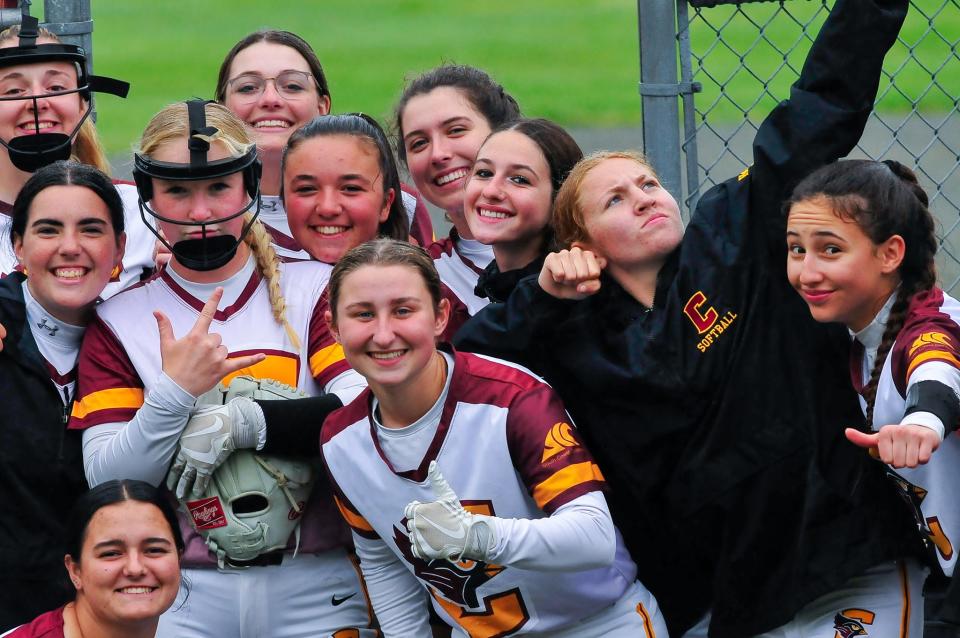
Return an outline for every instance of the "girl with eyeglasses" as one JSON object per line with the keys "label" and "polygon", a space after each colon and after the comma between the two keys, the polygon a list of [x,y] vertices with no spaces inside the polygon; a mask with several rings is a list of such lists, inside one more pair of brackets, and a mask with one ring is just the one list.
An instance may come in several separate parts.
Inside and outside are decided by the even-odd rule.
{"label": "girl with eyeglasses", "polygon": [[[261,184],[263,203],[261,218],[272,238],[280,259],[311,259],[310,254],[304,249],[290,228],[281,197],[281,160],[284,148],[294,131],[319,115],[328,115],[331,110],[331,96],[325,73],[315,52],[305,40],[290,31],[262,30],[250,34],[239,41],[227,54],[220,67],[215,93],[216,100],[226,106],[246,124],[256,142],[263,169]],[[424,246],[432,241],[432,226],[425,206],[414,189],[401,185],[402,192],[396,194],[408,215],[411,236]]]}

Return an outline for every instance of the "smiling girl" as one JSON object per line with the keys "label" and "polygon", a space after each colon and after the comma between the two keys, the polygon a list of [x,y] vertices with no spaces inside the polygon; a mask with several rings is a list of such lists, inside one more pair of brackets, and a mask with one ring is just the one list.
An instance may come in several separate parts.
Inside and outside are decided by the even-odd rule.
{"label": "smiling girl", "polygon": [[568,173],[582,157],[582,150],[564,129],[546,119],[523,119],[497,128],[480,147],[465,188],[464,203],[467,223],[475,239],[493,248],[495,260],[487,266],[477,282],[477,294],[495,302],[504,302],[522,277],[539,273],[546,255],[554,248],[553,233],[550,224],[554,199]]}
{"label": "smiling girl", "polygon": [[399,176],[386,136],[374,119],[359,114],[317,117],[293,133],[284,152],[282,164],[283,183],[282,196],[291,230],[295,238],[312,259],[333,265],[350,249],[380,235],[404,241],[408,235],[407,218],[401,199]]}
{"label": "smiling girl", "polygon": [[[297,234],[287,217],[281,197],[283,152],[293,133],[319,115],[328,115],[331,110],[331,95],[327,79],[319,59],[309,43],[294,33],[280,30],[261,30],[248,35],[235,44],[225,57],[219,69],[215,97],[245,123],[256,142],[263,169],[261,188],[263,196],[262,220],[271,236],[280,259],[310,259],[311,255],[298,242]],[[432,227],[425,207],[414,190],[401,185],[395,196],[407,214],[411,235],[423,244],[432,242]]]}
{"label": "smiling girl", "polygon": [[431,258],[422,249],[400,242],[379,239],[352,250],[338,264],[331,277],[331,325],[351,365],[368,379],[369,388],[348,406],[332,414],[323,425],[322,450],[341,511],[353,529],[355,544],[375,611],[386,637],[429,636],[427,602],[458,635],[644,636],[667,635],[654,598],[635,578],[636,570],[609,515],[603,493],[605,482],[553,390],[525,371],[505,362],[436,347],[450,312]]}
{"label": "smiling girl", "polygon": [[67,432],[65,423],[75,394],[78,352],[86,326],[93,317],[95,303],[122,257],[125,239],[122,201],[108,177],[92,167],[72,162],[57,162],[35,172],[22,188],[11,212],[12,248],[29,277],[20,271],[0,280],[0,321],[8,330],[5,346],[0,355],[0,379],[4,407],[0,420],[0,490],[4,495],[0,542],[0,630],[14,626],[68,600],[72,591],[63,574],[62,560],[67,541],[63,514],[86,488],[81,457],[80,440],[76,433]]}
{"label": "smiling girl", "polygon": [[911,170],[894,161],[850,160],[827,165],[799,183],[790,200],[787,227],[787,274],[818,322],[843,322],[852,335],[851,376],[867,418],[868,433],[849,428],[846,435],[857,445],[875,449],[879,458],[897,470],[890,475],[914,506],[919,526],[945,575],[951,576],[956,562],[955,543],[960,532],[960,510],[953,495],[960,461],[960,439],[953,434],[960,419],[960,304],[936,286],[934,219],[928,208],[928,199]]}
{"label": "smiling girl", "polygon": [[480,146],[493,129],[520,116],[520,109],[514,98],[481,69],[461,65],[443,65],[418,76],[407,84],[395,108],[395,125],[398,157],[406,166],[417,188],[426,200],[444,210],[453,225],[449,237],[435,243],[427,249],[434,258],[442,280],[452,293],[451,325],[457,326],[481,309],[489,300],[475,293],[478,276],[493,258],[492,249],[474,239],[464,213],[464,189]]}
{"label": "smiling girl", "polygon": [[139,481],[109,481],[83,494],[75,504],[67,526],[70,544],[62,560],[76,593],[72,602],[41,615],[32,622],[3,635],[10,638],[82,638],[87,635],[102,638],[151,638],[155,635],[160,614],[173,604],[180,586],[180,558],[184,549],[175,514],[165,494],[155,487]]}
{"label": "smiling girl", "polygon": [[[86,58],[82,49],[60,43],[54,34],[38,26],[26,16],[24,32],[19,24],[0,32],[0,143],[6,147],[0,154],[0,276],[22,267],[9,245],[11,229],[11,204],[34,170],[57,159],[72,158],[109,174],[109,166],[89,115],[91,91],[106,91],[118,95],[126,96],[126,83],[86,74]],[[140,280],[144,273],[153,269],[154,239],[138,217],[136,190],[130,183],[116,183],[117,188],[123,200],[128,237],[124,259],[100,294],[105,298]]]}

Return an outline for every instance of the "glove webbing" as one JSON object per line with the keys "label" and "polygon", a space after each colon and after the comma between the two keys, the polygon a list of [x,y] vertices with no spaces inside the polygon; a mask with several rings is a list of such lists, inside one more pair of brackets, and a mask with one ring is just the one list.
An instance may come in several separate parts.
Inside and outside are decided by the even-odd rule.
{"label": "glove webbing", "polygon": [[254,460],[269,474],[273,477],[293,508],[298,514],[302,514],[304,507],[295,500],[288,487],[288,480],[281,470],[274,467],[259,456],[254,455]]}
{"label": "glove webbing", "polygon": [[[272,476],[287,498],[293,509],[298,514],[302,514],[305,506],[295,501],[288,487],[288,480],[281,470],[274,467],[258,455],[254,455],[254,459],[266,472]],[[297,525],[294,531],[295,539],[295,545],[293,555],[294,559],[298,553],[301,534],[301,526]]]}

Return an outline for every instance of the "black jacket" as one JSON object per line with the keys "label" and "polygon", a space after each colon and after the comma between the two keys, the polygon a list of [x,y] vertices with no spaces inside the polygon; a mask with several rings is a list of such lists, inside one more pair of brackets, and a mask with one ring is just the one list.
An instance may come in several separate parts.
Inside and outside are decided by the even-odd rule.
{"label": "black jacket", "polygon": [[64,404],[51,379],[28,326],[21,286],[23,275],[14,273],[0,281],[0,323],[7,329],[0,358],[0,480],[0,631],[25,622],[72,599],[74,591],[67,578],[63,561],[66,550],[65,526],[74,502],[86,489],[81,452],[81,432],[67,431]]}
{"label": "black jacket", "polygon": [[541,291],[534,277],[521,282],[506,304],[489,305],[458,332],[457,347],[517,361],[543,375],[560,392],[612,487],[611,510],[639,567],[641,581],[655,593],[673,634],[678,634],[712,608],[711,636],[739,637],[768,631],[790,620],[801,607],[883,560],[916,552],[917,535],[903,506],[882,477],[882,467],[844,439],[843,428],[863,421],[847,373],[847,336],[841,327],[818,324],[785,277],[785,222],[780,208],[798,180],[819,166],[847,154],[858,141],[874,101],[883,57],[894,41],[907,11],[907,0],[838,0],[810,53],[789,100],[776,107],[761,126],[754,143],[754,163],[748,172],[714,187],[702,197],[681,244],[659,273],[653,309],[645,308],[607,276],[597,295],[580,302],[562,302]]}
{"label": "black jacket", "polygon": [[524,267],[503,272],[498,267],[496,260],[492,260],[480,275],[474,292],[477,296],[487,298],[493,303],[502,303],[507,299],[520,281],[529,275],[538,275],[543,265],[546,256],[545,252]]}

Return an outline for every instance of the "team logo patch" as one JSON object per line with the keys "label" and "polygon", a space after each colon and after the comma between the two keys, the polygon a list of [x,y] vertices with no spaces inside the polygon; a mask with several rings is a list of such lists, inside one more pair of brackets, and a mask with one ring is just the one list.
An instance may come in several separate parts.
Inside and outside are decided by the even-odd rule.
{"label": "team logo patch", "polygon": [[544,450],[541,462],[544,462],[562,452],[566,449],[579,446],[577,440],[573,437],[571,425],[563,421],[553,425],[546,437],[545,441]]}
{"label": "team logo patch", "polygon": [[683,311],[702,337],[697,346],[701,353],[705,352],[737,318],[737,313],[729,311],[722,315],[712,306],[708,305],[707,296],[701,291],[697,291],[687,300]]}
{"label": "team logo patch", "polygon": [[224,510],[219,497],[212,497],[186,502],[187,507],[190,512],[194,525],[198,531],[213,529],[226,526],[227,524]]}
{"label": "team logo patch", "polygon": [[912,356],[919,348],[930,345],[936,345],[941,346],[948,351],[951,347],[951,341],[949,336],[943,333],[937,332],[927,332],[922,334],[913,341],[908,354]]}
{"label": "team logo patch", "polygon": [[869,636],[864,625],[872,625],[876,614],[868,610],[853,608],[842,610],[834,618],[835,638],[850,638],[856,636]]}

